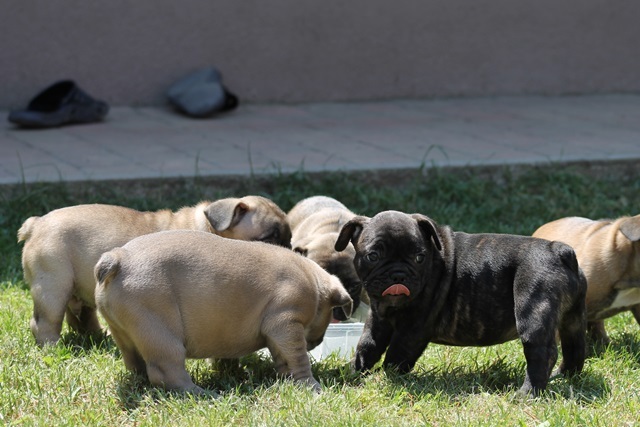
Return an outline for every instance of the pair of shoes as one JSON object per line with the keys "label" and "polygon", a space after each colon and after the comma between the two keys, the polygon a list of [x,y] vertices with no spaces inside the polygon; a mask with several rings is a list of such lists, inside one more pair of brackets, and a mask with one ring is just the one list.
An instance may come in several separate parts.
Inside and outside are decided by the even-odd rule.
{"label": "pair of shoes", "polygon": [[31,128],[42,128],[55,127],[77,123],[88,123],[100,121],[108,114],[109,106],[104,101],[96,100],[80,89],[73,80],[63,80],[51,85],[31,100],[26,109],[11,111],[8,118],[9,121],[18,125]]}
{"label": "pair of shoes", "polygon": [[197,118],[202,118],[211,116],[215,114],[232,110],[236,108],[238,104],[238,100],[237,96],[230,92],[222,83],[222,76],[216,68],[210,67],[202,69],[190,74],[174,83],[166,92],[167,97],[172,104],[181,112],[189,116]]}

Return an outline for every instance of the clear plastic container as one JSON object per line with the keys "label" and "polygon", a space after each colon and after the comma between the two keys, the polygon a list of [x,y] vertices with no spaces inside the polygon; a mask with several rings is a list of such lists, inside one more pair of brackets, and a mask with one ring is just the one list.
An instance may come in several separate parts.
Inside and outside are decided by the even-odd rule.
{"label": "clear plastic container", "polygon": [[322,343],[308,353],[317,361],[321,360],[333,353],[337,353],[338,356],[347,359],[351,358],[363,331],[364,323],[333,323],[329,325],[326,332]]}

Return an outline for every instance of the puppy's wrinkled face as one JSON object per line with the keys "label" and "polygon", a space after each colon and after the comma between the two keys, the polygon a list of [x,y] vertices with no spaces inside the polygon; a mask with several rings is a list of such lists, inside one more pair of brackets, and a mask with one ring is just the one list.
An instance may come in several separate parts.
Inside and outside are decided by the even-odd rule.
{"label": "puppy's wrinkled face", "polygon": [[349,240],[354,245],[356,252],[354,263],[356,270],[373,305],[377,305],[379,313],[383,316],[389,308],[404,306],[419,298],[424,291],[423,278],[430,268],[437,252],[442,250],[442,244],[437,233],[437,225],[428,217],[418,214],[409,215],[398,211],[384,211],[371,218],[357,216],[343,226],[335,245],[335,250],[342,251],[347,247]]}
{"label": "puppy's wrinkled face", "polygon": [[391,306],[398,306],[414,299],[422,292],[422,274],[429,249],[420,228],[415,220],[407,215],[384,212],[375,216],[363,227],[356,249],[355,265],[370,298],[380,300]]}
{"label": "puppy's wrinkled face", "polygon": [[243,204],[239,204],[234,215],[238,217],[237,221],[232,223],[230,231],[235,239],[250,241],[260,241],[285,247],[291,248],[291,230],[285,215],[275,204],[264,202],[243,208]]}
{"label": "puppy's wrinkled face", "polygon": [[258,196],[247,196],[241,199],[231,198],[223,199],[213,202],[204,208],[203,212],[214,232],[220,236],[232,239],[250,241],[259,241],[291,248],[291,230],[285,214],[275,203],[268,199]]}
{"label": "puppy's wrinkled face", "polygon": [[265,220],[265,224],[263,232],[249,240],[255,240],[280,246],[291,248],[291,231],[289,225],[284,221],[276,219],[277,220]]}

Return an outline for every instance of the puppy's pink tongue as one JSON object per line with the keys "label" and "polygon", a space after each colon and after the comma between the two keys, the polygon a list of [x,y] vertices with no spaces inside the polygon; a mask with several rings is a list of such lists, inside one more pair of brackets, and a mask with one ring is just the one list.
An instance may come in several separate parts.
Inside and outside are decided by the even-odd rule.
{"label": "puppy's pink tongue", "polygon": [[382,294],[382,296],[389,295],[404,295],[409,296],[410,292],[408,288],[404,285],[400,284],[394,284],[385,290]]}

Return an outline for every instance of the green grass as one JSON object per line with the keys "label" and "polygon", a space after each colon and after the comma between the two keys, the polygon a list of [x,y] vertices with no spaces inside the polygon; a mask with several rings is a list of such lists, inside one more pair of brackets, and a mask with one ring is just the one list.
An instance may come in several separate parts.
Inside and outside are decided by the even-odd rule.
{"label": "green grass", "polygon": [[640,197],[640,181],[636,176],[622,181],[602,175],[596,179],[566,168],[531,169],[514,177],[506,170],[493,173],[493,180],[474,176],[474,170],[435,171],[404,180],[402,184],[368,183],[365,175],[327,174],[322,176],[299,173],[218,186],[203,180],[187,180],[163,184],[156,188],[125,188],[104,183],[68,184],[41,184],[2,191],[0,204],[0,425],[136,425],[140,426],[233,425],[441,425],[587,425],[591,426],[634,425],[640,412],[640,335],[637,323],[628,312],[608,320],[607,325],[612,345],[591,353],[582,376],[570,379],[552,378],[545,396],[527,401],[515,397],[524,377],[524,358],[519,341],[483,348],[461,348],[430,345],[411,374],[403,376],[377,371],[365,376],[350,373],[345,360],[330,358],[314,364],[314,374],[323,385],[324,392],[318,396],[276,377],[270,359],[254,355],[244,358],[245,373],[241,375],[217,371],[205,361],[188,361],[188,370],[199,385],[221,392],[221,400],[173,394],[148,386],[143,379],[128,374],[110,337],[92,340],[65,331],[61,344],[40,349],[35,345],[28,326],[32,303],[20,269],[20,248],[14,234],[25,218],[67,205],[98,202],[118,204],[140,209],[177,208],[203,199],[254,193],[270,197],[286,211],[302,198],[319,193],[336,197],[356,212],[371,215],[386,208],[423,213],[458,230],[473,232],[500,232],[531,234],[540,224],[563,216],[612,217],[637,213],[635,203]]}

